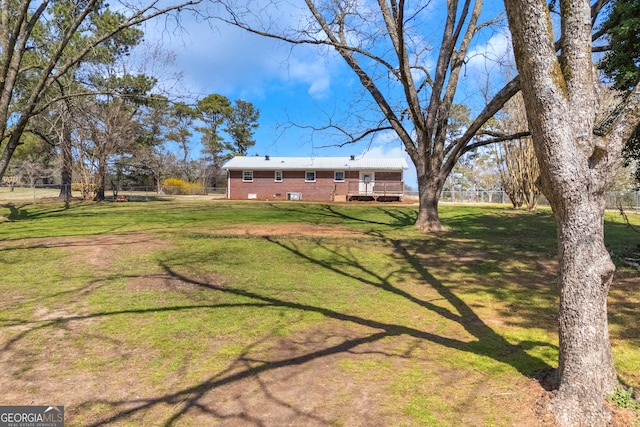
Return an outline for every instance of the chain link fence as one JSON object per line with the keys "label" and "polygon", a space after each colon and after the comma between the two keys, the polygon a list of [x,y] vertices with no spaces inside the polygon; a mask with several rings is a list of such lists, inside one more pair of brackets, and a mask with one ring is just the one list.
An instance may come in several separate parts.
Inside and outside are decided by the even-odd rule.
{"label": "chain link fence", "polygon": [[607,203],[606,205],[607,209],[616,209],[621,208],[625,210],[633,210],[637,213],[640,209],[640,190],[634,190],[632,191],[610,192],[606,193]]}
{"label": "chain link fence", "polygon": [[504,191],[499,191],[496,190],[492,191],[442,191],[440,202],[449,203],[482,203],[501,204],[510,203],[510,200]]}
{"label": "chain link fence", "polygon": [[[122,187],[115,192],[109,187],[105,192],[106,200],[139,201],[180,198],[209,199],[226,199],[226,188],[220,187],[196,188],[192,191],[185,193],[184,188],[165,188],[160,194],[156,187]],[[60,197],[61,191],[61,185],[12,186],[2,185],[0,189],[0,202],[4,203],[11,202],[31,202],[36,203]],[[512,204],[504,191],[442,191],[440,203],[483,204]],[[606,209],[622,209],[640,212],[640,190],[628,190],[630,191],[611,192],[606,193]],[[404,200],[418,202],[418,192],[405,192]],[[82,197],[80,191],[72,190],[72,197],[78,199]],[[541,197],[539,202],[540,206],[549,205],[545,198]]]}
{"label": "chain link fence", "polygon": [[[478,204],[507,204],[511,205],[510,199],[504,191],[488,191],[484,190],[478,191],[442,191],[440,202],[445,203]],[[640,211],[640,190],[627,190],[629,191],[609,192],[606,193],[606,209],[621,209],[635,211]],[[418,192],[405,192],[405,199],[414,199],[416,202],[418,198]],[[541,196],[538,205],[541,206],[548,206],[548,202],[544,196]]]}

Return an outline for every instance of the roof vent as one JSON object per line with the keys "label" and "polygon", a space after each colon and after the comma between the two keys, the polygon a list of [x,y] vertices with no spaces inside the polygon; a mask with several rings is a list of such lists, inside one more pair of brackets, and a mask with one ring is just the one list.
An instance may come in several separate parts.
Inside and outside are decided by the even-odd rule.
{"label": "roof vent", "polygon": [[353,160],[351,161],[355,160],[355,156],[353,155],[352,155],[350,156],[350,160]]}
{"label": "roof vent", "polygon": [[266,161],[270,160],[270,159],[269,155],[265,155],[265,159]]}

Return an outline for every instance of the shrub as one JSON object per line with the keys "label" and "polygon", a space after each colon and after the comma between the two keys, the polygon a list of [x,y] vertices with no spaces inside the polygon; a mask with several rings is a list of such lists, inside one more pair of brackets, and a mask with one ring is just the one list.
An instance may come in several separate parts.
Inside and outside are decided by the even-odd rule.
{"label": "shrub", "polygon": [[635,400],[633,397],[633,388],[626,389],[620,386],[615,389],[613,396],[609,396],[609,400],[613,403],[622,408],[629,408],[640,412],[640,401]]}
{"label": "shrub", "polygon": [[202,183],[197,182],[195,183],[188,182],[175,178],[166,178],[163,183],[163,189],[165,194],[174,195],[202,195],[206,194],[205,188]]}

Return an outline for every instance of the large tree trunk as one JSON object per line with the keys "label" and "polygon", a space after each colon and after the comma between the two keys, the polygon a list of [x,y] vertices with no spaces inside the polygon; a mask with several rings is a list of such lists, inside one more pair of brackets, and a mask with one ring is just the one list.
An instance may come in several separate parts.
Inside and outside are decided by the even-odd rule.
{"label": "large tree trunk", "polygon": [[438,232],[446,230],[439,217],[438,206],[442,190],[442,183],[434,177],[427,174],[421,174],[418,171],[418,182],[419,204],[418,214],[415,226],[422,231],[427,232]]}
{"label": "large tree trunk", "polygon": [[604,243],[604,225],[603,220],[604,194],[589,194],[589,188],[584,188],[582,194],[574,194],[575,198],[568,198],[562,206],[553,206],[558,228],[559,252],[559,276],[560,298],[559,323],[560,350],[559,359],[559,388],[550,408],[562,426],[585,425],[592,426],[603,425],[611,418],[604,397],[613,392],[617,382],[609,337],[607,317],[607,296],[615,269]]}

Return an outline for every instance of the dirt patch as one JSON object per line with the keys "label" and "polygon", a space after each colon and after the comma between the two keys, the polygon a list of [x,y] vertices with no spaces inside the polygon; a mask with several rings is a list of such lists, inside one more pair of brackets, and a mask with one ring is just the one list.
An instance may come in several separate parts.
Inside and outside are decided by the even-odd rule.
{"label": "dirt patch", "polygon": [[[358,339],[357,334],[336,324],[332,327],[315,328],[299,332],[292,337],[271,339],[265,346],[257,345],[235,361],[236,381],[209,384],[209,393],[204,393],[198,401],[192,401],[187,413],[193,413],[197,425],[210,424],[210,415],[214,413],[221,426],[254,425],[277,426],[325,426],[340,423],[352,426],[383,426],[389,424],[385,421],[384,406],[385,384],[381,382],[363,384],[354,379],[345,382],[346,373],[339,369],[340,361],[347,357],[357,357],[341,350],[341,345]],[[200,411],[194,411],[196,406],[200,407]]]}
{"label": "dirt patch", "polygon": [[81,256],[83,260],[101,269],[107,269],[111,266],[112,262],[123,255],[148,253],[163,247],[163,243],[156,240],[151,236],[144,234],[127,234],[126,236],[122,235],[100,235],[89,238],[75,239],[64,239],[58,243],[68,249],[72,254],[72,256]]}
{"label": "dirt patch", "polygon": [[27,239],[22,239],[18,242],[12,241],[0,242],[0,248],[4,247],[35,248],[58,248],[67,250],[72,258],[76,258],[80,261],[88,263],[100,269],[108,269],[112,262],[122,255],[148,253],[167,246],[166,244],[149,235],[141,233],[131,233],[126,235],[116,234],[94,235],[90,237],[74,237]]}
{"label": "dirt patch", "polygon": [[275,236],[301,236],[324,237],[362,237],[367,236],[366,232],[335,226],[322,226],[313,224],[292,223],[288,224],[271,224],[267,225],[257,224],[245,224],[234,226],[227,226],[222,230],[211,232],[209,229],[208,232],[214,235],[227,236],[243,235],[264,237]]}

